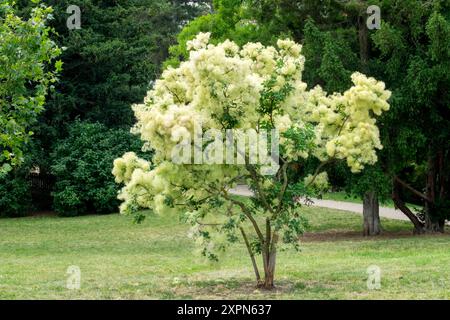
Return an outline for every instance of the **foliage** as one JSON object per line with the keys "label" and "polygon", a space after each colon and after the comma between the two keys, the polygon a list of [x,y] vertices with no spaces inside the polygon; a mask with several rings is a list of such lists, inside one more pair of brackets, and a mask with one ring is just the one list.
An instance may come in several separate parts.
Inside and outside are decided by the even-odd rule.
{"label": "foliage", "polygon": [[[448,160],[450,152],[450,72],[450,6],[448,1],[401,1],[394,0],[383,3],[383,9],[385,22],[372,38],[374,44],[379,51],[375,62],[381,66],[379,73],[393,89],[392,110],[384,120],[383,140],[386,147],[386,166],[398,186],[399,177],[410,184],[414,182],[414,177],[421,171],[411,174],[410,169],[424,168],[419,185],[415,186],[415,195],[422,194],[421,201],[424,205],[425,213],[424,227],[428,231],[435,231],[434,223],[439,224],[438,231],[443,231],[444,218],[449,218],[450,180],[450,164]],[[423,224],[416,221],[416,229]]]}
{"label": "foliage", "polygon": [[[319,87],[309,90],[301,78],[305,59],[301,54],[301,46],[290,40],[277,40],[277,48],[256,43],[248,43],[241,48],[233,42],[226,41],[217,45],[209,44],[210,34],[200,33],[196,38],[188,42],[189,60],[182,62],[178,68],[168,68],[149,93],[144,104],[133,106],[138,122],[134,129],[145,143],[145,149],[156,151],[152,164],[143,162],[131,153],[114,161],[115,182],[126,183],[119,196],[124,201],[121,206],[122,213],[133,213],[139,208],[153,208],[155,212],[180,211],[185,213],[185,219],[193,225],[192,234],[203,247],[203,255],[217,260],[217,253],[225,248],[227,241],[236,241],[238,231],[246,238],[241,225],[251,222],[262,252],[265,274],[265,288],[273,285],[273,260],[279,238],[297,246],[297,241],[303,222],[296,197],[304,195],[309,186],[289,180],[288,167],[295,162],[303,162],[310,157],[317,158],[324,164],[333,159],[345,159],[352,172],[358,172],[366,165],[377,162],[376,150],[381,148],[378,129],[373,114],[378,115],[390,108],[386,101],[390,95],[382,83],[357,72],[351,76],[354,86],[342,94],[336,93],[329,95]],[[281,167],[268,158],[256,165],[250,162],[250,148],[237,150],[245,160],[245,165],[230,164],[224,165],[221,161],[193,165],[192,153],[187,153],[188,163],[178,164],[173,162],[173,153],[180,144],[192,145],[208,155],[224,153],[219,147],[224,141],[220,130],[233,129],[278,130]],[[255,192],[252,204],[248,205],[231,197],[227,190],[243,178]],[[215,130],[206,147],[197,145],[194,138],[199,125],[204,130]],[[265,165],[272,165],[279,172],[273,176],[264,174]],[[265,220],[267,231],[264,235],[255,218]],[[267,139],[257,142],[267,145]]]}
{"label": "foliage", "polygon": [[376,165],[366,167],[362,174],[351,175],[347,175],[347,180],[344,188],[348,194],[358,196],[361,200],[367,192],[376,192],[378,199],[382,202],[386,202],[391,196],[391,180],[389,176],[385,174],[378,164],[374,164]]}
{"label": "foliage", "polygon": [[[65,48],[61,56],[64,65],[55,92],[51,92],[47,98],[44,112],[40,114],[39,121],[31,129],[34,133],[32,142],[33,161],[43,172],[51,171],[47,155],[55,148],[55,143],[66,136],[68,125],[77,118],[100,122],[110,127],[130,127],[134,121],[130,105],[142,101],[153,80],[160,74],[160,66],[167,56],[167,48],[175,41],[175,36],[183,25],[194,17],[208,10],[208,1],[132,0],[106,1],[84,0],[46,0],[45,2],[53,7],[51,26],[56,32],[51,37],[60,47]],[[67,26],[67,20],[72,14],[66,12],[70,5],[77,5],[81,10],[81,29],[70,30]],[[39,7],[35,2],[27,0],[16,0],[19,15],[24,17]]]}
{"label": "foliage", "polygon": [[216,44],[224,41],[228,39],[233,41],[239,45],[243,45],[248,42],[260,42],[266,45],[276,43],[279,34],[274,32],[271,27],[264,24],[258,24],[249,11],[245,1],[239,0],[216,0],[213,2],[214,12],[207,15],[200,16],[186,25],[177,36],[177,43],[169,48],[170,56],[164,64],[165,69],[169,66],[176,67],[183,61],[189,58],[189,51],[186,44],[201,32],[211,34],[210,39],[210,43]]}
{"label": "foliage", "polygon": [[[130,104],[141,102],[152,82],[160,73],[160,66],[167,56],[167,50],[185,21],[189,20],[208,9],[206,5],[198,6],[189,5],[189,1],[152,0],[114,1],[73,0],[49,0],[55,11],[55,19],[53,25],[59,34],[58,43],[67,48],[62,55],[64,67],[57,93],[51,98],[45,118],[45,126],[39,129],[43,139],[57,136],[67,122],[72,121],[77,117],[91,121],[98,121],[110,127],[129,126],[134,122]],[[65,24],[69,14],[65,12],[70,5],[77,5],[81,10],[81,29],[69,30]],[[201,4],[208,2],[200,0]]]}
{"label": "foliage", "polygon": [[31,193],[29,181],[26,178],[26,174],[21,170],[16,170],[11,171],[0,179],[0,217],[19,217],[24,216],[31,211],[33,206],[31,200]]}
{"label": "foliage", "polygon": [[[174,42],[176,34],[185,23],[208,9],[208,1],[133,0],[107,1],[81,0],[47,0],[46,3],[52,5],[54,9],[51,25],[57,32],[52,35],[52,39],[65,49],[60,57],[65,65],[55,92],[48,96],[44,113],[40,114],[39,121],[31,128],[34,133],[28,151],[34,165],[47,175],[51,170],[49,166],[59,164],[59,160],[48,156],[51,151],[58,149],[58,143],[65,141],[73,121],[77,118],[100,122],[111,128],[129,128],[134,121],[130,105],[137,102],[141,102],[152,82],[160,73],[161,62],[166,59],[168,46]],[[82,210],[81,202],[87,197],[83,179],[64,173],[64,187],[59,183],[55,195],[55,205],[62,214],[67,210],[78,213]],[[111,211],[117,204],[115,200],[110,201],[115,188],[106,188],[102,191],[107,194],[103,201],[103,194],[99,194],[95,210],[90,203],[84,206],[93,211]],[[65,11],[71,5],[78,5],[81,10],[81,29],[69,30],[65,23],[71,14]],[[42,10],[38,4],[25,0],[17,0],[18,15],[24,17],[35,10]],[[92,175],[89,184],[97,186],[108,180],[103,175]],[[125,136],[124,142],[130,141],[128,135],[119,130],[121,136]],[[62,146],[69,153],[70,144]],[[72,150],[71,154],[77,154],[78,150]],[[110,172],[109,164],[104,167]],[[94,196],[89,196],[90,202]]]}
{"label": "foliage", "polygon": [[330,187],[328,176],[327,172],[323,172],[315,176],[311,174],[310,174],[306,177],[304,181],[305,185],[310,185],[310,186],[315,194],[321,195],[326,192],[329,191]]}
{"label": "foliage", "polygon": [[53,61],[60,55],[61,51],[50,38],[52,31],[46,24],[51,17],[52,9],[41,4],[38,0],[33,1],[37,6],[33,9],[28,19],[24,19],[16,15],[12,1],[0,0],[0,7],[0,175],[4,174],[14,166],[20,164],[24,159],[22,150],[24,145],[33,133],[29,130],[31,124],[36,121],[37,115],[43,111],[45,100],[48,90],[56,80],[56,72],[60,71],[62,63]]}
{"label": "foliage", "polygon": [[51,169],[56,178],[56,185],[53,193],[54,199],[54,208],[60,215],[67,216],[81,215],[89,212],[102,213],[110,213],[115,211],[118,205],[117,196],[118,188],[110,174],[112,167],[112,161],[127,150],[139,151],[141,146],[139,140],[123,129],[108,129],[103,124],[77,121],[70,126],[68,137],[58,142],[51,156]]}

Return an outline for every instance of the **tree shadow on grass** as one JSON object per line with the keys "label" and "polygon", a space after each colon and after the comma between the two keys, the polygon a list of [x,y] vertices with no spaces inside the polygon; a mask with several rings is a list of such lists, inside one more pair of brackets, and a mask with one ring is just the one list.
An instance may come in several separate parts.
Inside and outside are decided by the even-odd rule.
{"label": "tree shadow on grass", "polygon": [[[418,235],[414,235],[412,231],[389,231],[383,232],[379,235],[375,236],[363,236],[362,232],[356,231],[330,230],[323,232],[317,232],[305,233],[300,239],[301,242],[316,242],[339,241],[366,241],[387,240],[392,239],[413,238],[418,237]],[[419,237],[446,237],[450,236],[448,228],[445,233],[419,235]]]}
{"label": "tree shadow on grass", "polygon": [[294,299],[301,298],[303,292],[307,291],[324,293],[333,289],[326,286],[316,281],[299,281],[283,279],[276,280],[275,288],[271,290],[257,289],[255,281],[248,279],[243,279],[231,278],[229,279],[207,280],[188,281],[178,284],[165,293],[165,296],[169,298],[198,299],[243,299],[287,299],[291,298]]}

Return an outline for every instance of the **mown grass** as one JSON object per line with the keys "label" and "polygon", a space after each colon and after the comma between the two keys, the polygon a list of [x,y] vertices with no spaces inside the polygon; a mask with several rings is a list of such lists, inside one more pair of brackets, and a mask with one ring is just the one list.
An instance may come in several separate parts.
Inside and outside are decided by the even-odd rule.
{"label": "mown grass", "polygon": [[[301,253],[290,249],[279,253],[277,269],[277,289],[270,292],[255,289],[250,261],[242,244],[233,245],[222,258],[220,263],[210,263],[196,255],[194,245],[187,235],[187,227],[174,216],[163,217],[151,215],[140,225],[133,225],[129,217],[116,215],[69,218],[43,217],[0,220],[0,299],[194,299],[258,299],[262,298],[277,299],[450,299],[450,238],[448,233],[440,236],[410,236],[411,227],[407,222],[388,220],[382,220],[386,236],[366,240],[358,236],[362,218],[356,214],[316,208],[304,208],[305,214],[311,223],[310,229],[301,242]],[[367,290],[367,267],[375,264],[382,269],[381,290]],[[81,290],[70,290],[66,289],[67,269],[71,264],[81,268]]]}

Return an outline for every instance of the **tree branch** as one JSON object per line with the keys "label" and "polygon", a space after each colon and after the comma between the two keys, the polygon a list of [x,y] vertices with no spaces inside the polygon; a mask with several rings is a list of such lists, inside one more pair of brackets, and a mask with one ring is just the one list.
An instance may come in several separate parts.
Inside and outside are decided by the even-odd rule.
{"label": "tree branch", "polygon": [[241,227],[240,226],[240,230],[244,240],[246,246],[251,259],[255,274],[258,284],[261,280],[260,274],[258,268],[253,251],[251,247],[245,232],[243,228]]}
{"label": "tree branch", "polygon": [[334,161],[334,158],[328,160],[323,162],[319,165],[314,173],[312,180],[306,185],[305,186],[306,188],[312,185],[315,180],[320,172],[321,169],[326,165]]}
{"label": "tree branch", "polygon": [[396,207],[402,211],[410,220],[413,224],[415,228],[415,232],[418,233],[422,233],[424,225],[417,217],[406,205],[402,200],[399,195],[398,190],[398,185],[395,179],[394,182],[393,190],[392,194],[392,198]]}
{"label": "tree branch", "polygon": [[229,197],[228,192],[224,189],[222,189],[222,196],[227,200],[239,206],[248,219],[249,219],[253,226],[262,244],[264,245],[265,243],[264,237],[256,221],[251,214],[245,204],[240,201],[234,199]]}
{"label": "tree branch", "polygon": [[433,203],[433,201],[428,197],[424,194],[418,191],[404,181],[399,178],[397,177],[399,176],[395,176],[394,178],[396,182],[397,182],[407,189],[409,190],[416,195],[431,203]]}
{"label": "tree branch", "polygon": [[288,165],[287,161],[286,163],[285,161],[281,169],[283,177],[283,183],[282,188],[279,195],[278,200],[279,202],[276,214],[280,214],[278,213],[281,212],[282,206],[282,200],[286,191],[288,184],[287,169]]}
{"label": "tree branch", "polygon": [[259,178],[256,172],[256,171],[251,165],[247,164],[246,163],[246,167],[247,169],[250,173],[252,177],[255,182],[257,190],[258,195],[267,211],[272,212],[270,213],[274,214],[272,207],[269,204],[265,196],[259,183]]}

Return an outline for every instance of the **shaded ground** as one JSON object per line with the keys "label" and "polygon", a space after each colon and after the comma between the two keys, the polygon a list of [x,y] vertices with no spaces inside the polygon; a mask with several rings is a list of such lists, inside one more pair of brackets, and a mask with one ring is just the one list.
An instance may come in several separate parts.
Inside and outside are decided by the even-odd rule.
{"label": "shaded ground", "polygon": [[[367,237],[362,235],[362,232],[358,231],[349,231],[332,230],[325,232],[314,232],[316,233],[309,232],[305,233],[300,239],[301,242],[309,242],[332,241],[373,241],[395,239],[399,239],[410,238],[414,236],[411,231],[384,232],[377,236]],[[444,237],[448,237],[448,234],[432,234],[420,236],[422,237],[437,238]]]}
{"label": "shaded ground", "polygon": [[57,216],[57,213],[53,211],[47,210],[45,211],[34,211],[30,213],[30,216],[33,217],[53,217]]}

